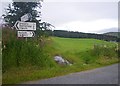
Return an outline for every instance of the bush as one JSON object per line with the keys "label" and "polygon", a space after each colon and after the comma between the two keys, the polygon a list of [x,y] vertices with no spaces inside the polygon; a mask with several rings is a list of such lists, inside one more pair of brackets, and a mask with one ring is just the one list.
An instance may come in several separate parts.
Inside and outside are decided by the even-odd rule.
{"label": "bush", "polygon": [[84,52],[79,53],[82,55],[79,57],[82,57],[82,59],[85,64],[89,64],[94,63],[100,58],[108,59],[117,58],[118,56],[118,51],[116,51],[117,46],[114,46],[102,44],[98,44],[94,45],[94,48],[85,52]]}
{"label": "bush", "polygon": [[94,47],[93,51],[94,55],[99,57],[104,56],[111,58],[112,57],[117,57],[116,47],[118,46],[111,46],[100,44],[98,45],[94,45]]}

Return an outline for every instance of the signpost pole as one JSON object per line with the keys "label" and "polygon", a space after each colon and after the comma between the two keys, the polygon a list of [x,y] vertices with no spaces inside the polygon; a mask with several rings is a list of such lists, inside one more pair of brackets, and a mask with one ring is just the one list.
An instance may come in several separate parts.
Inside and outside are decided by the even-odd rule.
{"label": "signpost pole", "polygon": [[27,43],[27,36],[25,39]]}

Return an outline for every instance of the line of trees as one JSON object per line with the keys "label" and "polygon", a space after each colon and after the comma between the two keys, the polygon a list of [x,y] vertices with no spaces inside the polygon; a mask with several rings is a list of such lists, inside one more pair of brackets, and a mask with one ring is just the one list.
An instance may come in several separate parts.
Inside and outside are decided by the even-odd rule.
{"label": "line of trees", "polygon": [[77,32],[62,30],[58,30],[50,31],[52,30],[47,30],[47,34],[51,36],[63,37],[68,38],[92,38],[102,40],[109,41],[113,41],[118,42],[120,39],[116,36],[111,36],[103,34],[99,34],[87,33]]}

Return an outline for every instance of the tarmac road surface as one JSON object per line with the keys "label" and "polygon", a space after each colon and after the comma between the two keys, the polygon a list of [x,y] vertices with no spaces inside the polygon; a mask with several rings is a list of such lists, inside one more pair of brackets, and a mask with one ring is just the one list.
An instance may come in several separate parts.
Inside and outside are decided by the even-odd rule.
{"label": "tarmac road surface", "polygon": [[23,84],[118,84],[118,64],[114,64],[109,66],[108,66],[95,69],[86,71],[79,72],[77,73],[73,73],[63,76],[56,77],[47,79],[40,80],[34,81],[30,81]]}

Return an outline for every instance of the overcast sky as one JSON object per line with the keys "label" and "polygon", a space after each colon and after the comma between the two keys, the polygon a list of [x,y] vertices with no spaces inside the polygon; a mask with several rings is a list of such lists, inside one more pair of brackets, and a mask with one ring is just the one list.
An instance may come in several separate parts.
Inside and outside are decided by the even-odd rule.
{"label": "overcast sky", "polygon": [[55,29],[67,30],[72,31],[86,32],[91,33],[100,33],[102,29],[103,30],[111,28],[117,28],[118,26],[118,0],[85,0],[69,0],[69,3],[68,0],[60,0],[62,1],[54,0],[44,0],[44,2],[42,4],[42,21],[45,21],[50,23],[54,25],[55,26],[54,30]]}

